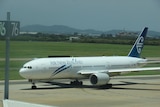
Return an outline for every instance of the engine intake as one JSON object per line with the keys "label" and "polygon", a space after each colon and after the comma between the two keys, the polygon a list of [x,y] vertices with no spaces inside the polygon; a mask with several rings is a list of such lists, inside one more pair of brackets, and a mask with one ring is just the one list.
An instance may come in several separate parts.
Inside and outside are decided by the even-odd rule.
{"label": "engine intake", "polygon": [[109,82],[110,78],[108,74],[104,73],[95,73],[97,74],[92,74],[89,79],[90,79],[91,84],[99,86],[101,85],[105,85]]}

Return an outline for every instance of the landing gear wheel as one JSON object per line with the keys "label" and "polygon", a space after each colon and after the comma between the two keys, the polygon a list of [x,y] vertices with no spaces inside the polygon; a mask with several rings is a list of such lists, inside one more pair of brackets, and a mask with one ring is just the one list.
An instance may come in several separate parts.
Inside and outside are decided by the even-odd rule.
{"label": "landing gear wheel", "polygon": [[82,80],[81,82],[80,80],[79,85],[82,86],[83,84]]}
{"label": "landing gear wheel", "polygon": [[75,80],[77,81],[71,81],[70,84],[74,86],[82,86],[83,84],[83,82],[81,81]]}
{"label": "landing gear wheel", "polygon": [[31,80],[29,80],[32,84],[31,90],[32,89],[36,89],[38,87],[35,85],[35,81]]}
{"label": "landing gear wheel", "polygon": [[37,88],[37,86],[33,86],[30,88],[35,89]]}

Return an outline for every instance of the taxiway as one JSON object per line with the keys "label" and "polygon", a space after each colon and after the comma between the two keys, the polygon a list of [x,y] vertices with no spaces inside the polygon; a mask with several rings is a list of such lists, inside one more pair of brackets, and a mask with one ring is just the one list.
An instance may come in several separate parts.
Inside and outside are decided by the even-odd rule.
{"label": "taxiway", "polygon": [[[122,76],[112,78],[110,82],[111,83],[113,84],[113,87],[109,89],[104,87],[100,88],[96,87],[90,85],[89,81],[84,80],[84,86],[80,87],[73,87],[68,84],[70,82],[64,81],[62,80],[51,83],[38,83],[36,84],[38,88],[34,90],[30,89],[31,85],[31,84],[26,81],[28,80],[24,80],[10,81],[9,92],[9,98],[13,100],[16,100],[26,102],[41,104],[58,106],[61,107],[93,107],[98,107],[96,106],[105,107],[107,106],[112,107],[144,107],[142,106],[149,107],[159,107],[160,103],[160,75],[156,75],[158,76],[142,76],[124,77],[120,77]],[[4,84],[2,80],[0,83],[0,98],[3,99],[4,93]],[[0,102],[0,107],[2,107],[2,102]]]}

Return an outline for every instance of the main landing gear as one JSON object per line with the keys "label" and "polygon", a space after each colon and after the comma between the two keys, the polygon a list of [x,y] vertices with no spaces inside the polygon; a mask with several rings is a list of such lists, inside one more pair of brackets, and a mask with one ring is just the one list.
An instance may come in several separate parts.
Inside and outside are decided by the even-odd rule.
{"label": "main landing gear", "polygon": [[71,81],[70,84],[74,86],[82,86],[83,84],[83,82],[82,81],[74,80],[76,81]]}
{"label": "main landing gear", "polygon": [[36,83],[32,83],[32,85],[31,89],[36,89],[38,87],[34,84]]}

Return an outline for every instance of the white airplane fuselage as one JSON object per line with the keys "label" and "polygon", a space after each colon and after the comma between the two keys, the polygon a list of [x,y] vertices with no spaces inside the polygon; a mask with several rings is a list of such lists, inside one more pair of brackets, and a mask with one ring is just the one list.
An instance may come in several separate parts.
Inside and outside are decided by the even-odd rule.
{"label": "white airplane fuselage", "polygon": [[[108,56],[110,57],[104,56],[100,56],[102,57],[71,57],[53,58],[41,58],[33,60],[25,64],[20,70],[20,75],[25,78],[29,79],[38,80],[42,80],[63,79],[84,79],[89,77],[86,75],[81,75],[77,72],[81,71],[85,71],[83,72],[90,70],[94,73],[97,71],[105,70],[106,71],[113,69],[117,69],[134,68],[142,66],[140,63],[146,62],[146,59],[136,58],[137,57],[119,56]],[[112,75],[113,74],[107,73],[108,75]]]}

